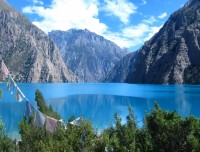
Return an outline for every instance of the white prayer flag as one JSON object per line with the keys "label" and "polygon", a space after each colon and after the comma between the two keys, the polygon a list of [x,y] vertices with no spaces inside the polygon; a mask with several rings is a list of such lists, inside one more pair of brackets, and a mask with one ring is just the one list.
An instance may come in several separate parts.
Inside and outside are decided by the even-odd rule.
{"label": "white prayer flag", "polygon": [[7,76],[8,76],[9,72],[8,68],[6,66],[3,61],[2,59],[1,71],[2,77],[2,78],[4,81]]}
{"label": "white prayer flag", "polygon": [[17,86],[16,91],[16,96],[15,96],[17,101],[20,102],[26,97],[24,95],[18,87]]}

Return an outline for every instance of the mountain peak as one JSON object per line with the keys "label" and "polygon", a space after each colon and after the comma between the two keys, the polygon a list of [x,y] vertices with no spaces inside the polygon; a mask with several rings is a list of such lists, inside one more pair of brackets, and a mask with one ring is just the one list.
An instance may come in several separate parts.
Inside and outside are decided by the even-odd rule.
{"label": "mountain peak", "polygon": [[50,32],[49,35],[50,37],[58,47],[63,58],[65,62],[73,72],[81,78],[85,82],[99,82],[104,79],[106,75],[114,66],[127,52],[127,51],[122,49],[118,46],[112,42],[105,39],[101,36],[89,31],[88,29],[71,29],[65,32],[58,31]]}
{"label": "mountain peak", "polygon": [[73,28],[71,29],[70,29],[64,32],[71,33],[69,32],[78,33],[94,33],[92,32],[86,28],[84,29],[79,29]]}
{"label": "mountain peak", "polygon": [[0,11],[3,10],[10,10],[8,11],[13,10],[14,10],[14,8],[8,4],[6,0],[0,0]]}
{"label": "mountain peak", "polygon": [[86,32],[92,32],[86,28],[83,30]]}

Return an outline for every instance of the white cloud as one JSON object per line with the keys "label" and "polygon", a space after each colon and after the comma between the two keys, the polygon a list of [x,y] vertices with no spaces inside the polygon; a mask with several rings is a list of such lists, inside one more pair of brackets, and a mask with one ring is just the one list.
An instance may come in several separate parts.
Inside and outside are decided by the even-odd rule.
{"label": "white cloud", "polygon": [[122,34],[123,32],[123,36],[131,38],[137,37],[138,38],[142,38],[146,32],[147,33],[149,30],[149,26],[147,24],[141,23],[135,26],[130,26],[124,29],[123,28]]}
{"label": "white cloud", "polygon": [[53,0],[52,3],[49,8],[46,8],[42,6],[28,6],[22,9],[23,13],[36,14],[42,18],[42,20],[38,21],[34,21],[33,23],[44,31],[48,32],[52,30],[67,30],[71,28],[85,29],[86,28],[93,32],[98,33],[96,34],[101,34],[106,31],[107,27],[105,24],[101,23],[99,19],[97,18],[98,16],[98,6],[97,8],[98,2],[95,0],[89,0],[91,1],[85,0],[57,0]]}
{"label": "white cloud", "polygon": [[123,48],[128,48],[140,46],[146,41],[150,39],[153,35],[159,31],[162,26],[150,26],[150,25],[143,22],[140,23],[134,26],[128,26],[121,31],[117,33],[112,32],[108,32],[104,34],[104,37],[114,42]]}
{"label": "white cloud", "polygon": [[154,16],[152,16],[147,19],[142,20],[141,22],[135,25],[130,25],[125,27],[118,32],[111,32],[107,31],[103,36],[119,45],[120,46],[124,48],[130,48],[137,47],[141,46],[144,42],[148,40],[156,33],[157,33],[162,26],[154,26],[153,23],[157,21]]}
{"label": "white cloud", "polygon": [[103,10],[107,12],[108,12],[109,15],[113,15],[119,18],[121,22],[123,22],[125,24],[129,23],[129,19],[130,15],[136,13],[137,8],[133,3],[129,2],[126,0],[104,0],[106,4],[107,5],[105,5]]}
{"label": "white cloud", "polygon": [[136,38],[133,42],[133,39],[125,37],[124,37],[122,33],[108,32],[107,32],[104,34],[103,35],[106,39],[110,40],[115,43],[119,46],[123,48],[128,48],[136,45],[134,44],[137,43],[141,40],[137,39],[137,42],[136,42]]}
{"label": "white cloud", "polygon": [[166,17],[168,15],[166,14],[168,13],[164,12],[157,17],[160,19],[162,19]]}
{"label": "white cloud", "polygon": [[147,1],[146,0],[142,0],[142,4],[145,5],[147,4]]}
{"label": "white cloud", "polygon": [[144,18],[143,22],[148,24],[152,24],[157,21],[154,16],[149,17],[151,18],[145,19]]}
{"label": "white cloud", "polygon": [[[117,32],[110,31],[112,27],[109,27],[105,24],[101,22],[98,17],[99,13],[100,3],[96,0],[53,0],[51,5],[47,8],[42,5],[38,6],[36,5],[24,7],[22,12],[30,14],[35,14],[39,16],[41,20],[35,20],[33,23],[47,33],[53,30],[61,30],[65,31],[72,28],[83,29],[87,28],[89,30],[103,36],[109,40],[114,42],[121,47],[125,48],[136,47],[140,46],[147,40],[157,32],[161,27],[154,26],[153,23],[157,21],[153,16],[143,20],[139,23],[135,25],[129,25],[125,24],[123,28]],[[133,4],[128,2],[124,0],[120,0],[112,1],[105,0],[110,7],[111,10],[111,5],[113,5],[113,9],[116,8],[115,15],[119,17],[124,23],[128,23],[130,15],[134,13],[137,9]],[[121,6],[123,9],[117,8]]]}
{"label": "white cloud", "polygon": [[151,16],[150,18],[142,20],[141,22],[136,25],[134,25],[128,26],[123,29],[122,29],[121,33],[110,35],[112,34],[107,35],[107,38],[113,40],[115,43],[120,44],[121,47],[129,48],[132,47],[141,46],[144,42],[148,40],[156,33],[157,33],[162,26],[153,26],[152,24],[157,21],[154,16]]}
{"label": "white cloud", "polygon": [[44,3],[42,1],[38,0],[33,0],[31,1],[35,4],[43,5]]}

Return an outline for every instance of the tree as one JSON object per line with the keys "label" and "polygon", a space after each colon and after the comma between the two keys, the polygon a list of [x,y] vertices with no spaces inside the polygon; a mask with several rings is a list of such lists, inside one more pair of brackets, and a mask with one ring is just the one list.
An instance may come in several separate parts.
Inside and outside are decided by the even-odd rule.
{"label": "tree", "polygon": [[1,120],[0,118],[0,136],[2,136],[4,132],[4,126],[2,121]]}
{"label": "tree", "polygon": [[98,145],[97,147],[99,148],[98,151],[104,151],[105,149],[108,151],[114,151],[119,152],[123,151],[126,152],[131,151],[135,151],[136,149],[136,135],[137,127],[133,109],[132,108],[129,104],[129,114],[126,119],[127,121],[126,125],[121,123],[121,119],[116,113],[115,116],[115,127],[111,127],[105,130],[104,131],[101,136],[99,140]]}
{"label": "tree", "polygon": [[58,113],[53,111],[53,109],[51,105],[48,107],[47,106],[44,99],[43,94],[40,92],[41,91],[37,89],[35,92],[35,100],[37,103],[38,110],[47,115],[56,119],[60,119],[60,117]]}
{"label": "tree", "polygon": [[10,139],[4,135],[4,126],[2,121],[1,120],[0,118],[0,152],[11,152],[15,150],[15,148],[16,148],[11,139]]}
{"label": "tree", "polygon": [[200,151],[200,120],[192,116],[187,117],[184,119],[179,115],[175,112],[171,112],[163,110],[160,107],[156,102],[155,104],[155,109],[152,110],[151,114],[147,114],[145,120],[146,118],[147,126],[147,131],[148,131],[147,135],[150,135],[150,138],[153,145],[153,151],[169,151],[173,152],[180,151]]}

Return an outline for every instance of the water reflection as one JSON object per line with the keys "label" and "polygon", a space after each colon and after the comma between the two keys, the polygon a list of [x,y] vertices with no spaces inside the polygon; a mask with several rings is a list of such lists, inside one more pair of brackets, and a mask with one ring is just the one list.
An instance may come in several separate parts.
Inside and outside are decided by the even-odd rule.
{"label": "water reflection", "polygon": [[52,105],[55,111],[59,112],[59,113],[65,120],[69,119],[71,115],[76,115],[74,116],[79,117],[81,115],[86,119],[91,121],[96,129],[97,127],[99,131],[113,124],[114,122],[114,114],[117,113],[122,118],[122,122],[125,122],[126,117],[128,114],[128,106],[130,103],[133,107],[138,118],[141,120],[143,116],[142,109],[146,109],[148,108],[144,105],[140,103],[146,103],[146,99],[142,98],[137,98],[120,96],[104,95],[74,95],[63,98],[49,99],[48,98],[47,103]]}
{"label": "water reflection", "polygon": [[18,125],[19,123],[22,119],[23,114],[25,105],[24,103],[19,103],[13,102],[15,103],[7,102],[1,102],[0,105],[0,116],[4,124],[5,128],[6,134],[13,139],[16,138],[20,138],[18,129]]}
{"label": "water reflection", "polygon": [[189,99],[187,99],[185,91],[187,91],[184,89],[186,88],[182,86],[178,86],[178,88],[174,90],[176,90],[176,94],[175,98],[177,99],[175,99],[177,107],[177,110],[179,114],[185,117],[189,115],[191,110],[191,102],[190,104]]}

